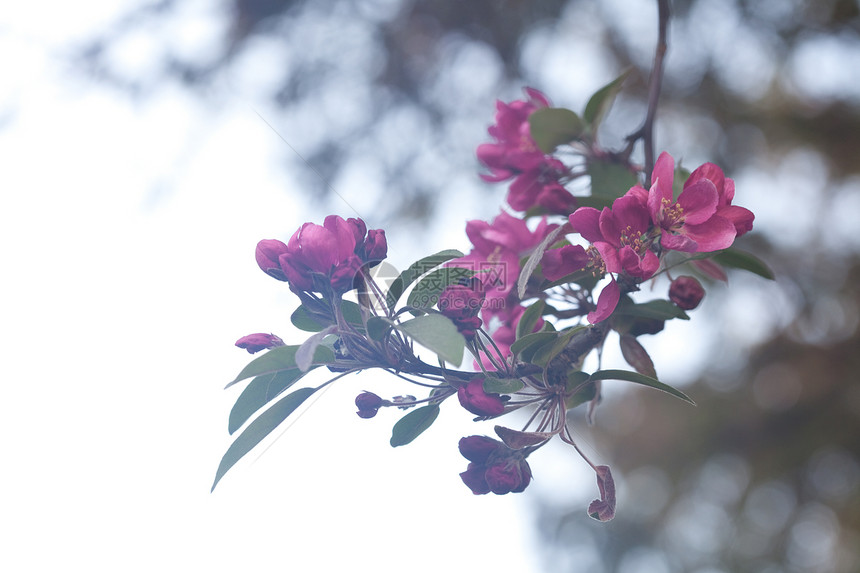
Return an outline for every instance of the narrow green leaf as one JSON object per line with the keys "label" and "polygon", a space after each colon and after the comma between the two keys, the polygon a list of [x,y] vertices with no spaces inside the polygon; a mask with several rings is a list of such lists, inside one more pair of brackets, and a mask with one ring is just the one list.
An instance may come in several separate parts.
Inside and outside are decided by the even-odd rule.
{"label": "narrow green leaf", "polygon": [[546,153],[552,153],[557,146],[571,142],[580,138],[585,128],[585,124],[581,118],[571,110],[563,108],[542,108],[533,112],[528,118],[531,136],[540,150]]}
{"label": "narrow green leaf", "polygon": [[270,408],[257,417],[236,439],[231,445],[223,457],[216,472],[215,480],[212,486],[212,492],[225,473],[231,468],[247,453],[268,435],[302,404],[307,398],[315,392],[316,388],[302,388],[288,395],[277,402]]}
{"label": "narrow green leaf", "polygon": [[734,248],[730,248],[720,252],[712,259],[725,267],[736,268],[748,271],[770,280],[775,280],[775,276],[773,272],[761,259],[750,253]]}
{"label": "narrow green leaf", "polygon": [[417,317],[395,326],[395,328],[410,337],[416,342],[434,352],[442,359],[452,364],[458,365],[462,362],[465,346],[465,339],[451,320],[439,314],[430,314]]}
{"label": "narrow green leaf", "polygon": [[423,258],[414,263],[404,271],[394,280],[389,288],[386,296],[389,309],[393,309],[405,290],[410,285],[421,276],[442,264],[452,259],[464,256],[463,253],[457,250],[444,250],[435,254]]}
{"label": "narrow green leaf", "polygon": [[615,312],[617,316],[629,316],[660,320],[668,320],[678,318],[685,320],[689,320],[689,316],[681,309],[668,300],[656,299],[645,303],[631,304],[619,304]]}
{"label": "narrow green leaf", "polygon": [[637,177],[624,165],[608,161],[593,159],[587,163],[587,170],[591,180],[591,196],[611,201],[622,196],[638,183]]}
{"label": "narrow green leaf", "polygon": [[[229,387],[244,379],[277,372],[297,367],[296,360],[297,345],[290,345],[273,348],[249,363],[225,388]],[[314,354],[314,364],[327,364],[335,361],[334,351],[325,346],[318,346]]]}
{"label": "narrow green leaf", "polygon": [[534,271],[540,263],[545,252],[549,246],[553,244],[559,235],[570,231],[569,225],[565,224],[558,227],[551,231],[535,249],[531,254],[521,270],[520,275],[518,279],[517,290],[520,300],[524,299],[528,281]]}
{"label": "narrow green leaf", "polygon": [[590,375],[590,380],[622,380],[632,382],[650,387],[666,392],[691,404],[696,405],[694,401],[681,391],[673,387],[663,383],[651,377],[640,374],[635,372],[623,370],[599,370]]}
{"label": "narrow green leaf", "polygon": [[475,273],[474,269],[469,269],[457,267],[447,267],[432,271],[425,276],[414,286],[407,299],[407,305],[422,308],[432,308],[438,301],[439,296],[446,287],[453,284],[457,284],[460,280],[469,279],[473,277]]}
{"label": "narrow green leaf", "polygon": [[231,410],[228,423],[228,431],[231,435],[237,430],[261,408],[291,386],[306,374],[297,368],[294,368],[256,377],[245,387]]}
{"label": "narrow green leaf", "polygon": [[527,308],[521,317],[517,327],[516,338],[520,338],[526,334],[532,333],[537,323],[541,316],[546,305],[543,300],[538,300]]}
{"label": "narrow green leaf", "polygon": [[621,89],[623,83],[631,71],[626,69],[621,75],[604,86],[594,93],[586,105],[583,115],[584,120],[588,124],[592,134],[596,133],[599,126]]}
{"label": "narrow green leaf", "polygon": [[522,389],[525,385],[520,379],[514,378],[505,378],[485,377],[483,384],[483,388],[486,393],[509,394],[514,393]]}
{"label": "narrow green leaf", "polygon": [[584,326],[579,326],[563,330],[558,333],[555,341],[551,344],[545,345],[538,349],[531,358],[530,362],[540,366],[547,366],[557,356],[562,352],[575,334],[589,327]]}
{"label": "narrow green leaf", "polygon": [[363,327],[362,311],[360,306],[356,303],[348,300],[341,300],[341,310],[345,320],[351,324]]}
{"label": "narrow green leaf", "polygon": [[416,409],[408,413],[399,420],[393,427],[390,442],[391,446],[394,447],[405,445],[411,442],[432,425],[438,416],[440,409],[439,404],[431,404]]}

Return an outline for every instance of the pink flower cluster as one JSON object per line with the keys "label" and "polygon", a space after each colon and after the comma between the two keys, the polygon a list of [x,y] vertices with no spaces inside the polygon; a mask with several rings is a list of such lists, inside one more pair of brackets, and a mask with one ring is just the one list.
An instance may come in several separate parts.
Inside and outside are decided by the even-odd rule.
{"label": "pink flower cluster", "polygon": [[541,151],[531,136],[528,118],[537,109],[549,107],[550,103],[544,94],[532,88],[525,88],[529,100],[519,100],[508,103],[497,101],[496,123],[489,128],[488,132],[495,142],[480,145],[477,150],[478,160],[490,169],[491,174],[480,176],[487,182],[497,182],[512,179],[507,199],[511,207],[519,211],[525,211],[535,206],[542,207],[550,212],[567,214],[576,206],[576,200],[564,187],[560,181],[567,175],[567,169],[561,161]]}
{"label": "pink flower cluster", "polygon": [[660,255],[669,250],[693,253],[718,251],[730,247],[736,238],[752,228],[754,216],[749,210],[731,204],[734,194],[734,182],[725,176],[720,168],[708,162],[691,173],[676,201],[673,197],[674,159],[664,151],[656,162],[650,191],[636,185],[612,203],[612,207],[601,210],[583,206],[569,216],[569,223],[575,231],[592,244],[587,250],[578,245],[569,245],[546,252],[542,260],[544,277],[552,281],[583,269],[589,269],[597,275],[610,274],[611,282],[602,290],[595,310],[587,315],[589,322],[596,323],[606,319],[613,311],[620,297],[620,288],[612,273],[633,278],[640,282],[654,276],[660,265]]}
{"label": "pink flower cluster", "polygon": [[354,279],[360,267],[366,263],[382,261],[387,255],[387,242],[383,230],[367,230],[365,223],[361,219],[351,218],[347,220],[335,215],[329,215],[322,226],[310,222],[302,225],[293,235],[287,244],[277,239],[262,240],[258,243],[255,255],[258,264],[263,271],[276,279],[289,282],[291,289],[295,291],[344,293],[352,288]]}

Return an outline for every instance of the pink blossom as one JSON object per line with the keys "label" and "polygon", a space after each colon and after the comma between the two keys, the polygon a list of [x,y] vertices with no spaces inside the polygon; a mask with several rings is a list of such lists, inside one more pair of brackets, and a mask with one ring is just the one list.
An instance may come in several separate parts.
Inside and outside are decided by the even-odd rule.
{"label": "pink blossom", "polygon": [[487,130],[495,142],[480,145],[477,150],[478,160],[490,169],[491,174],[480,176],[487,182],[498,182],[513,178],[508,197],[508,201],[512,208],[523,212],[536,205],[557,213],[568,213],[575,205],[575,198],[560,185],[559,181],[567,172],[567,168],[560,161],[542,152],[531,137],[528,118],[537,109],[549,107],[549,101],[542,93],[531,88],[525,88],[529,100],[519,100],[509,103],[497,102],[496,123]]}
{"label": "pink blossom", "polygon": [[554,281],[585,268],[590,259],[585,249],[579,245],[566,245],[562,247],[554,249],[548,249],[541,260],[542,272],[545,278],[551,281]]}
{"label": "pink blossom", "polygon": [[737,233],[734,223],[717,212],[720,199],[715,183],[705,177],[709,170],[703,170],[692,183],[688,180],[676,203],[673,199],[674,159],[664,151],[657,160],[652,176],[653,183],[648,196],[648,207],[654,224],[661,228],[661,244],[664,248],[686,252],[710,252],[727,248],[732,244]]}
{"label": "pink blossom", "polygon": [[721,168],[712,163],[705,163],[694,170],[684,185],[684,189],[695,185],[702,180],[707,180],[713,183],[718,193],[718,200],[716,214],[721,217],[727,219],[733,223],[738,237],[751,230],[753,226],[754,214],[749,210],[739,206],[732,205],[735,191],[734,181],[730,178],[726,178]]}
{"label": "pink blossom", "polygon": [[259,267],[266,273],[275,278],[286,282],[287,278],[280,266],[279,259],[280,255],[288,251],[287,245],[281,241],[276,239],[267,239],[258,242],[255,252],[255,257]]}
{"label": "pink blossom", "polygon": [[380,260],[387,255],[387,246],[383,230],[366,231],[366,224],[360,219],[344,219],[335,215],[329,215],[322,226],[307,222],[296,231],[285,246],[278,241],[261,241],[257,250],[257,260],[262,268],[277,278],[276,272],[271,269],[272,257],[276,254],[281,273],[290,284],[293,290],[317,292],[330,288],[337,292],[344,292],[352,288],[355,275],[364,263],[373,260]]}
{"label": "pink blossom", "polygon": [[439,297],[438,306],[442,314],[452,320],[462,334],[468,339],[472,339],[482,324],[482,319],[478,315],[483,305],[485,298],[483,292],[483,287],[479,280],[475,279],[472,286],[456,284],[447,286]]}
{"label": "pink blossom", "polygon": [[634,186],[628,193],[614,201],[611,209],[606,207],[601,211],[588,207],[582,207],[569,216],[569,221],[573,229],[594,245],[604,262],[606,271],[615,273],[624,272],[633,277],[644,279],[650,278],[659,269],[659,259],[651,248],[650,219],[647,207],[641,200],[642,196]]}
{"label": "pink blossom", "polygon": [[236,341],[235,346],[246,350],[251,354],[264,350],[280,346],[284,346],[283,340],[276,335],[263,333],[255,333],[243,337]]}

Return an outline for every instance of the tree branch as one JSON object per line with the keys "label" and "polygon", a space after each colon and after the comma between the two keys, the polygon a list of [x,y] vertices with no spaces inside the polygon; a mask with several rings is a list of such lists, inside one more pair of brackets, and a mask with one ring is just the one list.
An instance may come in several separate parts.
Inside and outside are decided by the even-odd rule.
{"label": "tree branch", "polygon": [[653,65],[649,81],[648,109],[642,126],[627,137],[628,145],[627,151],[630,152],[638,139],[643,139],[645,159],[644,170],[646,177],[646,187],[650,187],[652,173],[655,161],[654,154],[654,143],[653,130],[662,83],[664,68],[663,64],[668,45],[667,40],[667,32],[670,15],[669,0],[657,0],[658,6],[658,38]]}

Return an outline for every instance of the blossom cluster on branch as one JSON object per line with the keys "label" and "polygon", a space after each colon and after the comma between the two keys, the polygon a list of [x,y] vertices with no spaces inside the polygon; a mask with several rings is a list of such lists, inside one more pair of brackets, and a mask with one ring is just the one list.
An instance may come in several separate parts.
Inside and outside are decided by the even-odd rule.
{"label": "blossom cluster on branch", "polygon": [[[474,435],[462,438],[458,448],[469,464],[459,477],[474,494],[522,492],[533,479],[528,457],[555,437],[572,446],[596,474],[600,496],[589,507],[588,514],[599,520],[611,519],[615,511],[615,487],[609,467],[591,462],[575,442],[568,413],[579,406],[585,408],[590,422],[601,395],[601,381],[615,379],[652,387],[692,403],[684,393],[659,381],[651,358],[638,339],[661,331],[667,320],[687,319],[705,295],[702,281],[725,280],[727,267],[738,267],[769,277],[769,270],[753,256],[733,248],[734,241],[752,229],[754,215],[747,209],[734,205],[734,182],[711,162],[688,172],[676,166],[671,154],[661,153],[650,174],[631,160],[629,151],[615,152],[601,148],[595,134],[622,82],[622,77],[595,93],[581,115],[553,106],[543,93],[527,87],[525,100],[497,104],[495,123],[488,129],[492,141],[478,147],[477,157],[489,172],[481,176],[488,182],[508,182],[507,208],[490,221],[468,221],[465,232],[473,246],[468,254],[448,249],[421,259],[384,283],[378,271],[389,250],[384,230],[368,230],[363,220],[329,215],[321,225],[306,223],[285,242],[272,238],[258,242],[256,260],[263,272],[286,284],[301,301],[290,322],[310,335],[301,345],[287,345],[275,334],[256,333],[243,337],[235,344],[251,353],[267,351],[249,364],[230,385],[251,379],[230,414],[230,433],[243,429],[220,462],[215,483],[238,461],[314,393],[352,373],[372,368],[385,370],[417,388],[421,398],[407,393],[386,399],[364,388],[354,400],[360,418],[373,418],[385,407],[408,411],[393,426],[391,446],[407,445],[433,424],[443,402],[451,397],[478,422],[509,416],[517,428],[495,424],[496,437]],[[617,333],[623,357],[632,369],[602,369],[600,353],[612,332]],[[662,274],[670,280],[666,297],[643,301],[639,291]],[[324,368],[334,375],[319,386],[291,390],[307,373]],[[597,370],[583,371],[587,356],[597,355]]]}

